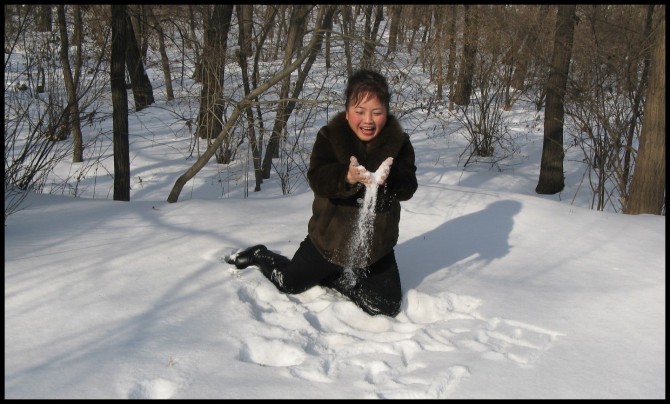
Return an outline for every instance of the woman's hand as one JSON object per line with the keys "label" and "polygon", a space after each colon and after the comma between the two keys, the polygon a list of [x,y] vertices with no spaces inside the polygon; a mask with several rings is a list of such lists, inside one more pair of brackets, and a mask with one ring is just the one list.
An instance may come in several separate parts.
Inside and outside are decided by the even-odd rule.
{"label": "woman's hand", "polygon": [[372,181],[372,177],[370,172],[363,166],[359,164],[357,159],[353,156],[350,157],[350,162],[346,180],[349,184],[353,185],[359,183],[366,185],[370,184]]}
{"label": "woman's hand", "polygon": [[390,168],[393,162],[393,157],[388,157],[379,167],[373,175],[374,179],[378,185],[384,185],[390,173]]}
{"label": "woman's hand", "polygon": [[352,185],[358,183],[369,185],[374,182],[378,185],[383,185],[386,181],[390,172],[390,168],[393,162],[393,158],[391,157],[387,158],[380,166],[375,173],[369,172],[364,166],[360,165],[355,157],[351,155],[349,169],[347,176],[347,182]]}

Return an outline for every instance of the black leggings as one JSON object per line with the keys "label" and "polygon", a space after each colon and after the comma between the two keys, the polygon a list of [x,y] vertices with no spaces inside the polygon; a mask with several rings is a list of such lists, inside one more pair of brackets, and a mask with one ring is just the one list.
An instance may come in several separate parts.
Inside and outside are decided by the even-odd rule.
{"label": "black leggings", "polygon": [[381,314],[394,317],[399,313],[402,296],[401,291],[399,272],[393,250],[366,269],[352,269],[355,275],[353,282],[344,268],[326,260],[318,251],[307,236],[301,243],[298,249],[290,261],[283,256],[275,256],[273,268],[269,271],[261,266],[262,271],[275,285],[282,292],[292,294],[301,293],[317,285],[328,287],[336,290],[353,301],[357,305],[369,314],[374,315]]}

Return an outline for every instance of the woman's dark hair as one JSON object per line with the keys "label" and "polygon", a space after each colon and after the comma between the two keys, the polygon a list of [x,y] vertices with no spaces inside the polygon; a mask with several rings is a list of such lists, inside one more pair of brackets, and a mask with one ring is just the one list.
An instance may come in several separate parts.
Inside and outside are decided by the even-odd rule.
{"label": "woman's dark hair", "polygon": [[389,112],[390,94],[387,82],[384,76],[375,71],[364,69],[360,69],[350,76],[345,93],[345,108],[351,105],[355,105],[362,101],[369,96],[375,96],[385,107],[387,112]]}

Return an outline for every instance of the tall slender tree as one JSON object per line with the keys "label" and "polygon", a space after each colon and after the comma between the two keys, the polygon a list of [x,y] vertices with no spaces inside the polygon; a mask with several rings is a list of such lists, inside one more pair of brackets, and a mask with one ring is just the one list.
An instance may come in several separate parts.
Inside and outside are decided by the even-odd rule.
{"label": "tall slender tree", "polygon": [[347,76],[349,76],[353,73],[352,50],[353,44],[351,39],[353,35],[355,19],[352,13],[351,5],[346,4],[338,6],[341,12],[341,29],[347,72]]}
{"label": "tall slender tree", "polygon": [[37,7],[37,16],[36,27],[38,32],[52,32],[52,4],[42,4]]}
{"label": "tall slender tree", "polygon": [[387,55],[396,52],[398,44],[399,28],[401,21],[401,16],[403,5],[397,4],[388,6],[389,8],[390,17],[389,40],[387,50]]}
{"label": "tall slender tree", "polygon": [[[73,163],[79,163],[83,161],[83,144],[80,120],[80,115],[79,102],[77,93],[79,72],[81,65],[81,56],[76,59],[75,68],[78,72],[73,76],[69,55],[69,47],[68,34],[65,13],[65,7],[62,3],[57,6],[57,16],[59,28],[61,45],[60,50],[60,57],[68,100],[66,109],[65,118],[69,120],[69,127],[71,130],[73,138]],[[78,47],[79,56],[82,48]]]}
{"label": "tall slender tree", "polygon": [[538,38],[540,16],[545,14],[544,11],[550,6],[544,5],[536,6],[535,4],[530,6],[523,6],[524,13],[527,23],[520,28],[522,36],[522,41],[518,56],[516,59],[516,64],[512,80],[512,87],[518,90],[524,90],[525,86],[525,82],[530,66],[534,63],[535,55],[535,50]]}
{"label": "tall slender tree", "polygon": [[216,138],[221,130],[223,117],[223,79],[228,35],[234,4],[218,4],[213,6],[211,17],[205,20],[204,44],[201,57],[202,74],[201,72],[202,84],[200,99],[200,107],[198,115],[196,136],[206,139]]}
{"label": "tall slender tree", "polygon": [[[254,191],[260,191],[262,181],[261,160],[261,152],[259,143],[256,134],[254,118],[252,106],[248,105],[245,110],[247,123],[246,130],[247,136],[252,154],[252,161],[254,169],[255,184]],[[252,45],[251,36],[252,34],[250,25],[241,23],[239,27],[238,42],[239,46],[238,61],[240,66],[245,96],[248,96],[251,92],[250,78],[248,72],[248,64],[247,60],[253,47],[244,45],[247,44]],[[238,16],[243,15],[251,16],[251,10],[253,6],[250,4],[238,4],[235,6]],[[247,188],[245,188],[245,197],[247,193]]]}
{"label": "tall slender tree", "polygon": [[455,91],[452,96],[453,102],[459,105],[469,105],[470,99],[472,92],[472,84],[474,75],[475,63],[475,59],[477,52],[478,31],[477,24],[477,5],[472,5],[464,4],[464,24],[463,49],[457,83]]}
{"label": "tall slender tree", "polygon": [[654,43],[650,71],[650,77],[639,148],[632,180],[630,194],[624,213],[633,214],[660,214],[664,213],[666,189],[666,165],[665,144],[666,128],[665,121],[666,99],[666,85],[665,74],[666,70],[665,19],[665,7],[661,6],[657,10],[660,15]]}
{"label": "tall slender tree", "polygon": [[455,72],[456,60],[456,28],[457,10],[456,5],[451,4],[447,6],[449,8],[450,20],[448,24],[448,34],[449,38],[448,55],[446,78],[446,82],[449,88],[449,110],[453,110],[454,106],[454,102],[453,97],[455,85],[454,81],[456,76]]}
{"label": "tall slender tree", "polygon": [[154,103],[153,89],[142,60],[141,51],[135,36],[130,16],[126,10],[126,36],[127,40],[126,47],[126,63],[131,83],[134,101],[135,101],[135,110],[139,111]]}
{"label": "tall slender tree", "polygon": [[[645,49],[642,54],[642,69],[633,100],[629,128],[625,135],[624,146],[624,152],[622,173],[620,179],[622,194],[623,199],[627,201],[622,205],[627,205],[628,193],[627,191],[629,183],[630,173],[632,167],[633,157],[632,149],[636,130],[638,126],[639,118],[642,114],[642,108],[643,96],[649,80],[649,68],[651,61],[651,52]],[[645,26],[644,30],[646,37],[651,38],[654,10],[656,5],[650,4],[647,9],[647,13],[645,19]]]}
{"label": "tall slender tree", "polygon": [[165,44],[165,34],[161,23],[158,19],[153,9],[154,5],[150,5],[144,8],[151,26],[156,32],[158,38],[159,50],[161,57],[161,63],[165,81],[167,100],[169,101],[174,99],[174,92],[172,82],[170,64]]}
{"label": "tall slender tree", "polygon": [[243,7],[236,7],[239,27],[240,30],[244,30],[247,34],[245,36],[246,39],[238,44],[245,47],[244,52],[247,55],[251,55],[253,51],[252,43],[253,41],[253,4],[244,4]]}
{"label": "tall slender tree", "polygon": [[446,52],[442,51],[446,48],[447,40],[447,30],[449,26],[446,22],[448,18],[447,12],[448,8],[445,6],[437,6],[434,11],[434,19],[440,22],[435,25],[436,34],[435,32],[436,62],[435,72],[436,70],[435,80],[437,85],[436,94],[436,100],[444,100],[443,90],[444,82],[444,59]]}
{"label": "tall slender tree", "polygon": [[546,86],[547,94],[545,113],[543,147],[539,179],[535,191],[539,194],[555,194],[561,192],[564,187],[564,181],[563,162],[564,158],[563,139],[564,115],[564,101],[571,57],[575,20],[576,5],[559,5],[557,15],[553,54],[548,81]]}
{"label": "tall slender tree", "polygon": [[112,40],[110,77],[112,94],[112,102],[114,173],[114,183],[113,200],[130,201],[130,162],[129,155],[128,102],[125,81],[126,48],[128,40],[127,33],[127,5],[112,4],[111,9]]}
{"label": "tall slender tree", "polygon": [[[361,61],[361,68],[370,68],[374,63],[374,57],[377,41],[377,36],[381,22],[384,18],[383,13],[383,4],[378,4],[376,5],[367,5],[365,9],[365,26],[363,51],[363,55]],[[374,18],[373,15],[373,9],[374,11]]]}

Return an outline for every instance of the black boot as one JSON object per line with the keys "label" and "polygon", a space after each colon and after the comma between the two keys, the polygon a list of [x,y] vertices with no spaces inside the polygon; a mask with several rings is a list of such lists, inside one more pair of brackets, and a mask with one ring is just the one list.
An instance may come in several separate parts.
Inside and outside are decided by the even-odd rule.
{"label": "black boot", "polygon": [[281,291],[285,293],[299,293],[305,290],[296,290],[288,285],[284,285],[283,278],[283,271],[290,262],[289,258],[269,250],[263,245],[257,245],[239,252],[225,257],[226,262],[230,264],[234,264],[239,270],[253,265],[258,267],[263,275],[268,279]]}
{"label": "black boot", "polygon": [[264,276],[270,280],[279,290],[285,293],[299,293],[289,285],[285,285],[283,277],[285,268],[290,264],[290,259],[282,255],[263,248],[257,252],[253,257],[253,264],[259,267]]}
{"label": "black boot", "polygon": [[248,248],[244,250],[228,256],[227,255],[225,259],[227,263],[235,265],[237,269],[243,269],[249,266],[258,264],[253,260],[258,254],[260,252],[267,251],[267,248],[263,245],[259,245]]}

